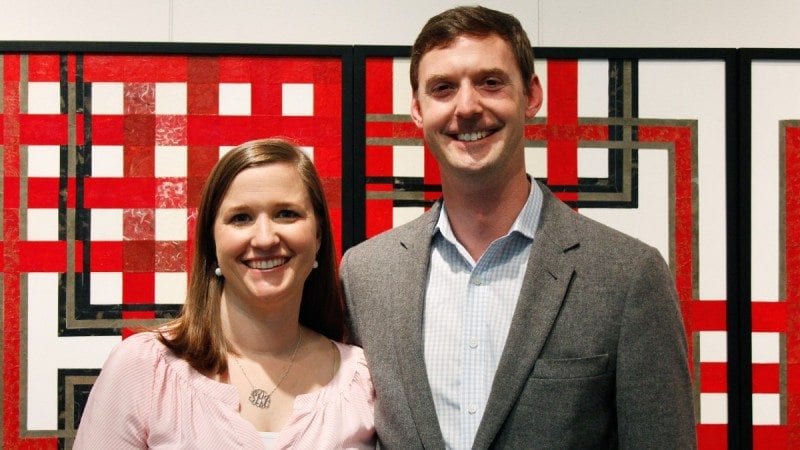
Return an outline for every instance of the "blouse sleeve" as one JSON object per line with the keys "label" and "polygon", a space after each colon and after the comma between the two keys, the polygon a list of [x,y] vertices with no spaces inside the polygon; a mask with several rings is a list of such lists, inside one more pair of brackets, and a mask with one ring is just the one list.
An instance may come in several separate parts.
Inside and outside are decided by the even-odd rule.
{"label": "blouse sleeve", "polygon": [[311,448],[370,449],[375,448],[376,438],[374,420],[375,391],[362,348],[336,343],[342,357],[339,371],[332,382],[324,389],[318,393],[299,395],[295,401],[295,410],[289,421],[281,431],[276,444],[276,449]]}
{"label": "blouse sleeve", "polygon": [[139,449],[146,448],[149,411],[153,396],[155,368],[161,355],[158,349],[158,343],[153,333],[140,333],[126,339],[115,347],[104,364],[100,374],[93,386],[81,419],[74,444],[74,449],[94,449],[103,448],[126,449]]}
{"label": "blouse sleeve", "polygon": [[348,358],[354,367],[353,379],[344,392],[342,413],[343,429],[350,431],[342,435],[342,448],[351,449],[367,449],[375,447],[375,435],[374,416],[375,392],[370,372],[362,349],[358,347],[348,346]]}

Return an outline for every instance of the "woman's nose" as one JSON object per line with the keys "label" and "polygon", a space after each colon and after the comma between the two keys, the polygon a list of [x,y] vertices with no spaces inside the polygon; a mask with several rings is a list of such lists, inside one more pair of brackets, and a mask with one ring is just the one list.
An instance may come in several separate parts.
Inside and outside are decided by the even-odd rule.
{"label": "woman's nose", "polygon": [[275,244],[279,241],[279,237],[276,231],[275,226],[267,217],[259,217],[255,222],[253,228],[252,245],[256,247],[268,247]]}

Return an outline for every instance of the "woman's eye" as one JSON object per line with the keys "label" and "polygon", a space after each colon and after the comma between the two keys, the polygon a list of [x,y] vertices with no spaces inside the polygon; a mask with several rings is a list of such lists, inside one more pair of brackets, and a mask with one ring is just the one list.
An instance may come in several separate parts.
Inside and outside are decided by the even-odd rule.
{"label": "woman's eye", "polygon": [[285,219],[296,218],[300,216],[298,213],[292,210],[282,210],[277,213],[277,217],[280,218]]}
{"label": "woman's eye", "polygon": [[230,222],[233,223],[245,223],[249,221],[251,217],[247,214],[243,213],[239,213],[234,215],[230,218]]}

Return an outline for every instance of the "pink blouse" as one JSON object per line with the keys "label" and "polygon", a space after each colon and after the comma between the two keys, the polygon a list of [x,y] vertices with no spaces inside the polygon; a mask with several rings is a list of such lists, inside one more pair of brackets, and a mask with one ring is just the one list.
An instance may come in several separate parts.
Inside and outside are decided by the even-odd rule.
{"label": "pink blouse", "polygon": [[[185,361],[177,357],[157,339],[155,333],[147,332],[134,335],[121,342],[109,356],[90,394],[74,443],[74,449],[208,448],[225,449],[239,448],[263,450],[264,446],[255,427],[239,414],[239,396],[235,387],[208,378],[195,370]],[[360,348],[336,343],[341,356],[340,368],[331,382],[322,389],[295,397],[293,412],[278,436],[275,448],[372,448],[375,444],[374,417],[373,413],[375,394],[363,352]]]}

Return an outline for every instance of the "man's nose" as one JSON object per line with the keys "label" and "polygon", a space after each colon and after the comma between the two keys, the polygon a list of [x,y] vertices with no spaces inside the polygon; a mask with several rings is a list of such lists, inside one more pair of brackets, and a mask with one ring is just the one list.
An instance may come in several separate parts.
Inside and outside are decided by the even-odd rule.
{"label": "man's nose", "polygon": [[460,117],[468,117],[473,116],[482,112],[481,98],[475,87],[469,84],[461,86],[456,95],[456,115]]}

